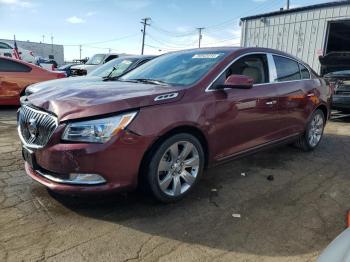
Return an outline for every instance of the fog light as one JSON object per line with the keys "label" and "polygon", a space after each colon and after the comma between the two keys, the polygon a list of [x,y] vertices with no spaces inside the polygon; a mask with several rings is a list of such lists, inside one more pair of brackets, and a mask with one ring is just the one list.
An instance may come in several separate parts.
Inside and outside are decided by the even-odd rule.
{"label": "fog light", "polygon": [[105,183],[106,181],[102,176],[95,174],[86,174],[72,173],[70,174],[69,175],[69,180],[71,183],[82,184],[91,184],[89,185]]}

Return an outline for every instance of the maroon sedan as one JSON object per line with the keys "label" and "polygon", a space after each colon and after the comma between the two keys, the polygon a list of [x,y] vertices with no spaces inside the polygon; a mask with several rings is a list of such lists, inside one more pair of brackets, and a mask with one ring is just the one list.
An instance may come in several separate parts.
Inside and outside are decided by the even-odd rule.
{"label": "maroon sedan", "polygon": [[134,189],[139,184],[145,185],[158,200],[168,202],[180,199],[189,193],[198,181],[205,168],[224,161],[274,145],[294,142],[305,151],[313,150],[319,145],[329,113],[331,90],[324,80],[316,75],[306,64],[287,54],[275,50],[258,48],[230,48],[208,48],[189,50],[162,55],[117,79],[108,79],[103,82],[72,83],[69,88],[58,89],[53,86],[27,97],[18,113],[18,131],[22,142],[26,171],[31,177],[54,191],[73,194],[82,193],[99,193]]}

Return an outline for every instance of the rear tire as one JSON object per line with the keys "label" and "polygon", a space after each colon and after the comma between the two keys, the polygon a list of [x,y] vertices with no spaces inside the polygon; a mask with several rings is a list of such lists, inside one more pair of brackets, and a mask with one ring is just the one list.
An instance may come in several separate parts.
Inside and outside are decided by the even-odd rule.
{"label": "rear tire", "polygon": [[297,141],[295,143],[297,147],[306,152],[314,150],[319,144],[322,139],[325,125],[325,117],[323,112],[319,109],[317,109],[312,115],[308,123],[305,131],[303,135],[301,135]]}
{"label": "rear tire", "polygon": [[197,138],[190,134],[186,133],[180,133],[169,138],[164,141],[154,150],[152,155],[151,155],[146,174],[146,182],[151,193],[159,201],[165,203],[175,202],[183,198],[190,193],[202,175],[204,164],[204,152],[201,144]]}

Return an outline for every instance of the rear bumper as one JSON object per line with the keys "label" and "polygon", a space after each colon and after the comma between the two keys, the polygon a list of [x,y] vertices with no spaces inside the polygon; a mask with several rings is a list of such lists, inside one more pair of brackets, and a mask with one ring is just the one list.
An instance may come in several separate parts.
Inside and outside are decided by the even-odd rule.
{"label": "rear bumper", "polygon": [[332,101],[332,109],[343,110],[343,109],[350,110],[350,96],[334,95],[333,94]]}

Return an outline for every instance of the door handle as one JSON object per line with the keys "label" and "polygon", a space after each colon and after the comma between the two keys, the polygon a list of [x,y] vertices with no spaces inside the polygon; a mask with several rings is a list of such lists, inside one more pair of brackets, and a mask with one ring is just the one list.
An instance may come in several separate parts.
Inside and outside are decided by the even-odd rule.
{"label": "door handle", "polygon": [[266,102],[266,105],[273,105],[277,104],[277,101],[275,100],[270,101]]}

